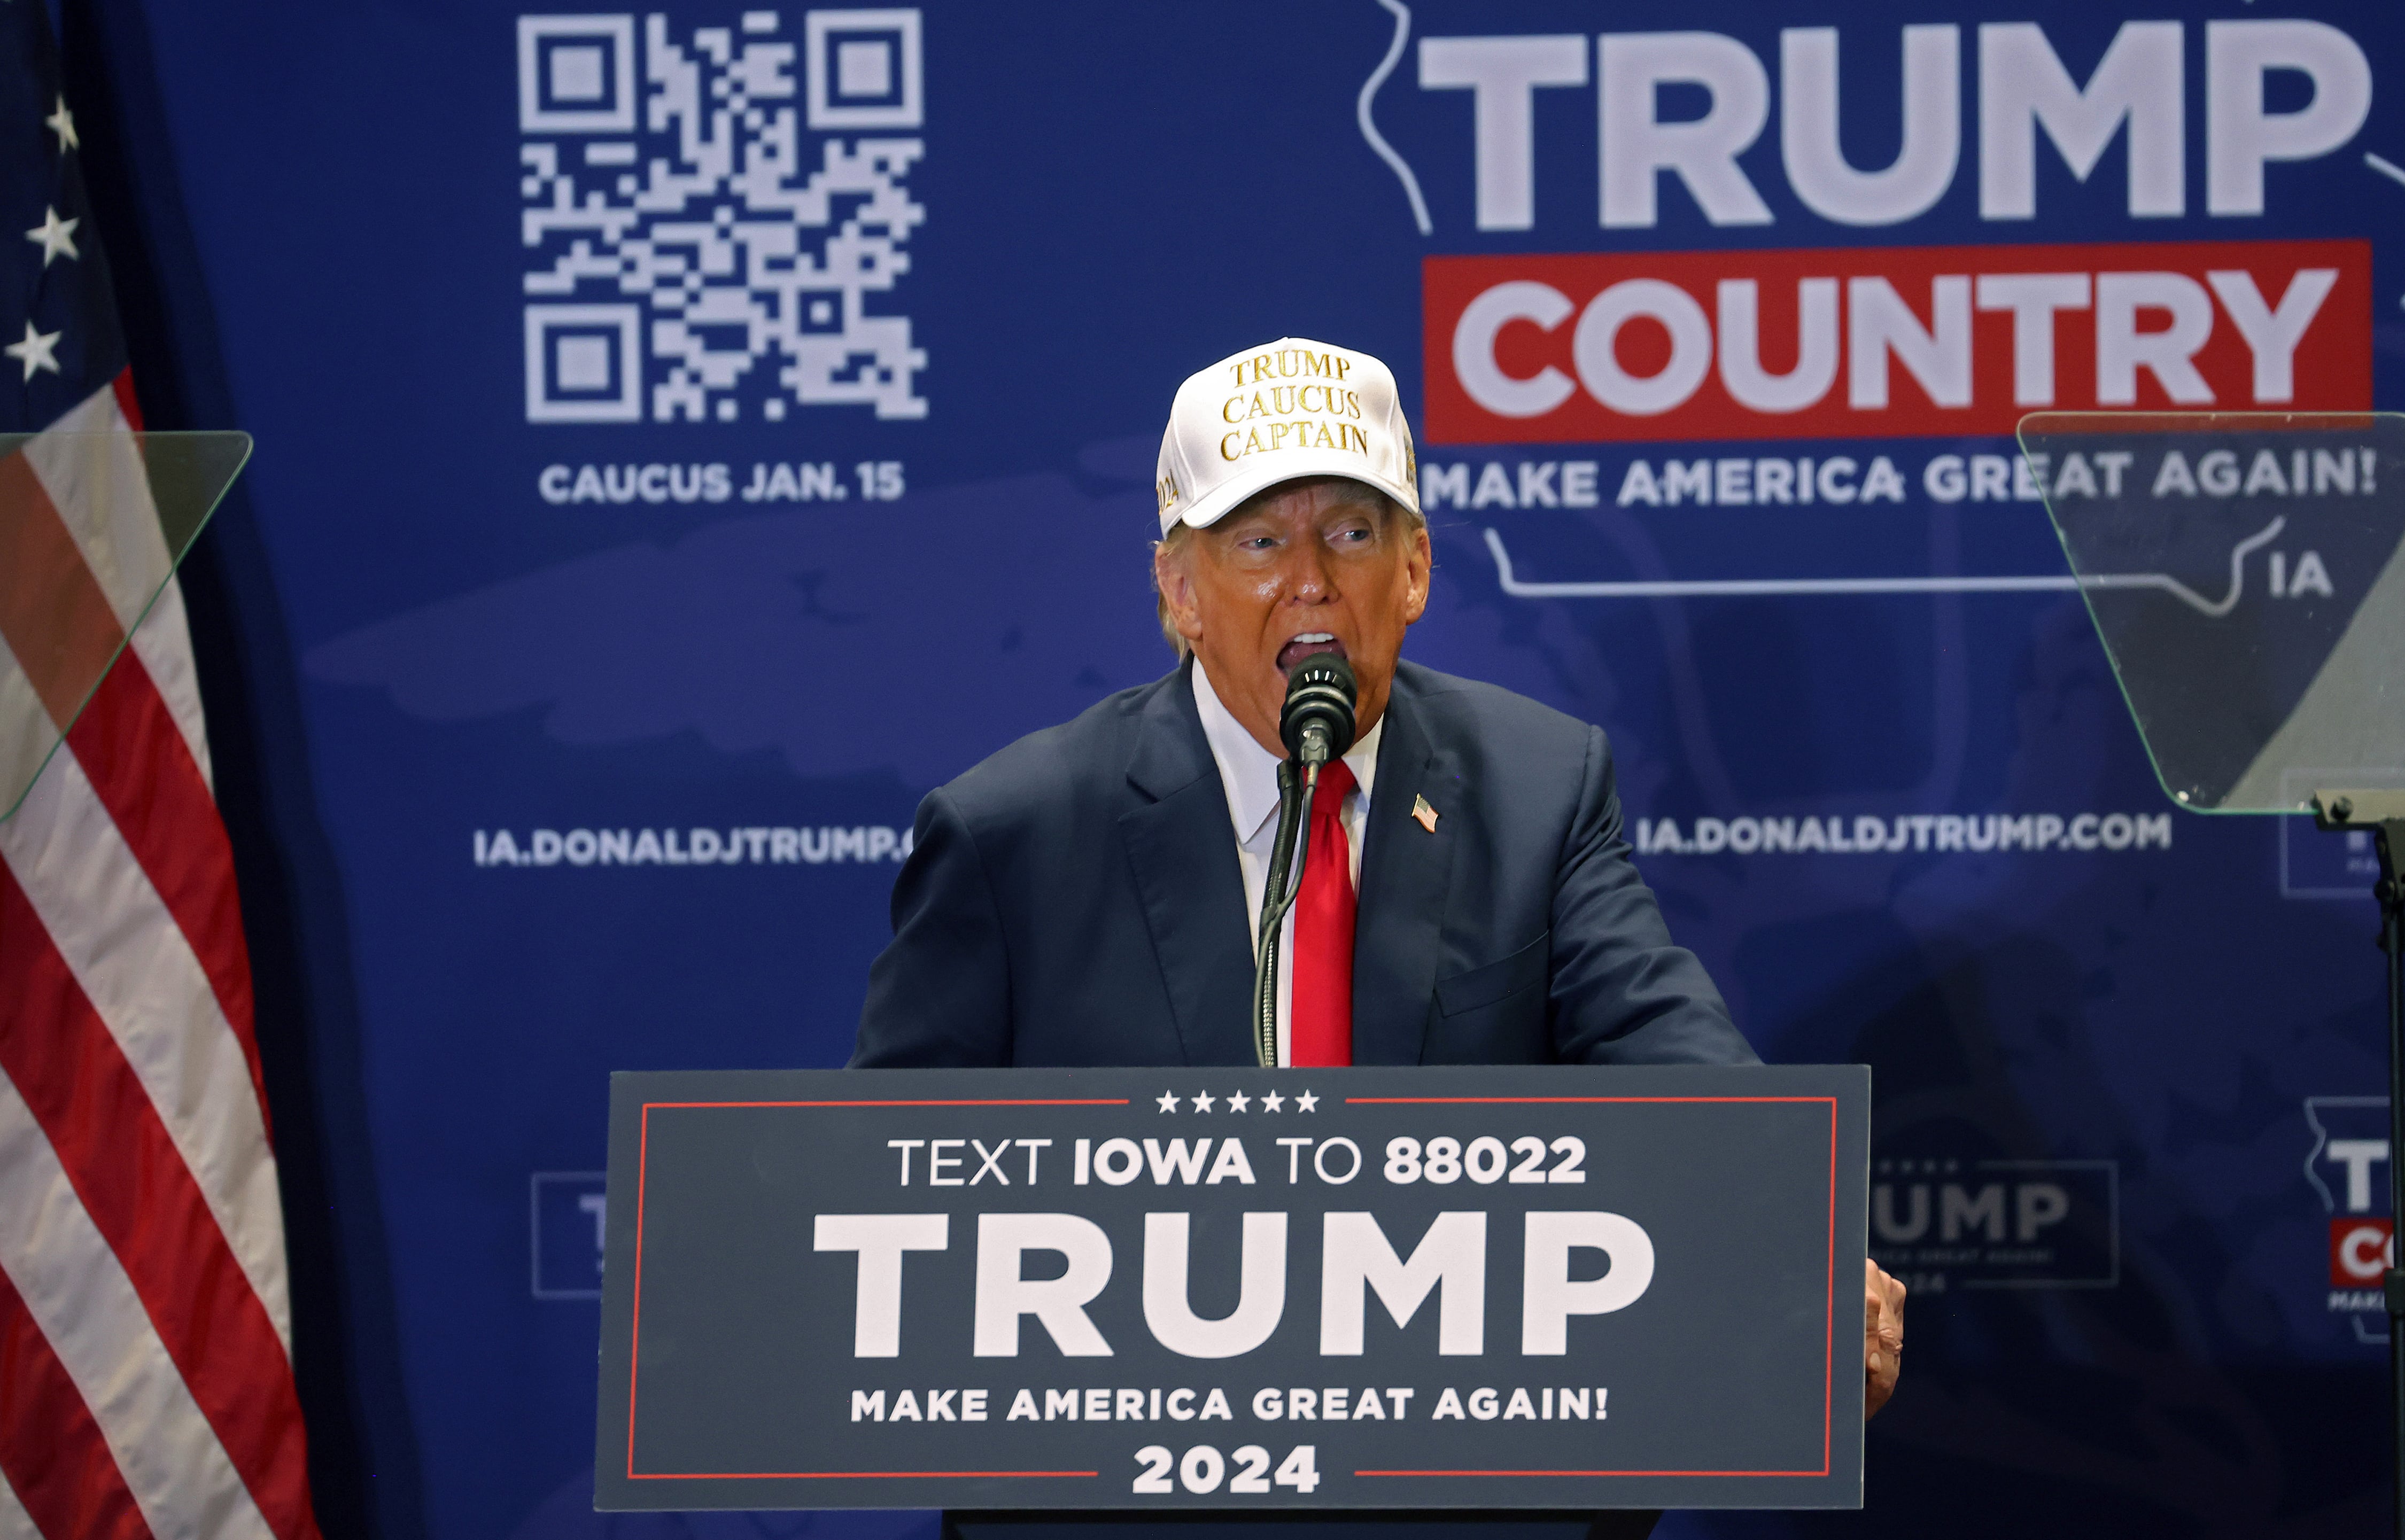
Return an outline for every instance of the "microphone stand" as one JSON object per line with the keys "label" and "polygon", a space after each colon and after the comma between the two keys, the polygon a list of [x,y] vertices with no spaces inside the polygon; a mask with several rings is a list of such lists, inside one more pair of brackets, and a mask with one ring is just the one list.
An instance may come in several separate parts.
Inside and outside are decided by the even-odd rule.
{"label": "microphone stand", "polygon": [[1280,803],[1278,819],[1263,896],[1257,942],[1257,971],[1254,996],[1254,1038],[1258,1060],[1262,1068],[1277,1068],[1277,998],[1283,923],[1299,892],[1307,848],[1298,847],[1304,813],[1315,794],[1321,763],[1290,758],[1279,764]]}

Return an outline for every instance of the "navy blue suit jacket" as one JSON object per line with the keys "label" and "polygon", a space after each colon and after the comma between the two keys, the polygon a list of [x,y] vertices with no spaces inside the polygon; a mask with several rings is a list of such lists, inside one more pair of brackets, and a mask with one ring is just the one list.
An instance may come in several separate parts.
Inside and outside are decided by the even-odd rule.
{"label": "navy blue suit jacket", "polygon": [[[1251,1065],[1252,937],[1231,813],[1185,669],[1106,699],[1070,722],[1026,736],[925,798],[892,902],[894,939],[874,963],[852,1064],[861,1067]],[[1629,861],[1608,746],[1600,730],[1504,690],[1403,663],[1387,706],[1359,875],[1354,982],[1354,1057],[1357,1064],[1756,1062],[1697,959],[1672,944],[1653,896]],[[1439,815],[1432,833],[1410,817],[1420,797]]]}

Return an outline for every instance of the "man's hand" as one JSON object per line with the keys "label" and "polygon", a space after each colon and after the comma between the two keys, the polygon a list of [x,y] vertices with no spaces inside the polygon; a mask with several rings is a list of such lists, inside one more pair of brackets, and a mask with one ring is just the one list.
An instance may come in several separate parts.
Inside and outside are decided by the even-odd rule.
{"label": "man's hand", "polygon": [[1866,1260],[1864,1310],[1865,1420],[1876,1413],[1892,1394],[1900,1374],[1904,1332],[1905,1285],[1882,1270],[1877,1264]]}

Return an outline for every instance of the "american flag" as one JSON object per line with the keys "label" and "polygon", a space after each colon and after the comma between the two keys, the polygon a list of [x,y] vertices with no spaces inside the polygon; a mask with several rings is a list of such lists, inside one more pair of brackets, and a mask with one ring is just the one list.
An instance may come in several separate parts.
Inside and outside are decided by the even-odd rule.
{"label": "american flag", "polygon": [[0,1537],[314,1536],[303,1428],[289,1357],[289,1312],[277,1180],[252,1022],[252,992],[228,838],[213,800],[208,748],[181,596],[171,581],[145,620],[142,607],[171,568],[138,455],[140,421],[106,271],[82,183],[79,141],[41,0],[0,6],[0,432],[36,435],[0,463],[0,762],[17,761],[73,715],[72,694],[34,622],[66,610],[110,618],[132,640],[14,815],[0,826]]}

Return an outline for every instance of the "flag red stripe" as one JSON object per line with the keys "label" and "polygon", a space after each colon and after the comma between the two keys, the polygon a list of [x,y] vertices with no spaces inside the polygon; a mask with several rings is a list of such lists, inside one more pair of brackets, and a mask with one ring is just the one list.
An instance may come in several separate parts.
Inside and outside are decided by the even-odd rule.
{"label": "flag red stripe", "polygon": [[263,1126],[272,1131],[253,1019],[253,995],[230,842],[198,765],[138,653],[129,647],[120,656],[66,739],[96,793],[197,958],[247,1063]]}
{"label": "flag red stripe", "polygon": [[272,1323],[135,1074],[64,963],[11,872],[0,866],[0,975],[14,985],[0,1000],[0,1069],[13,1082],[59,1156],[88,1215],[123,1266],[175,1364],[271,1528],[283,1540],[315,1537],[306,1485],[304,1431],[288,1363]]}
{"label": "flag red stripe", "polygon": [[148,1540],[151,1533],[95,1421],[6,1272],[0,1272],[0,1469],[27,1514],[45,1536],[99,1540]]}
{"label": "flag red stripe", "polygon": [[[64,721],[82,705],[66,742],[200,961],[248,1066],[263,1125],[269,1116],[253,1023],[252,990],[229,841],[199,766],[136,649],[117,651],[120,638],[109,604],[48,493],[21,453],[0,460],[0,504],[20,511],[1,525],[0,631],[55,721]],[[94,690],[91,679],[113,651],[118,658]],[[52,637],[73,637],[65,653]]]}
{"label": "flag red stripe", "polygon": [[110,385],[120,413],[133,430],[137,433],[144,431],[144,421],[129,367],[120,371]]}

